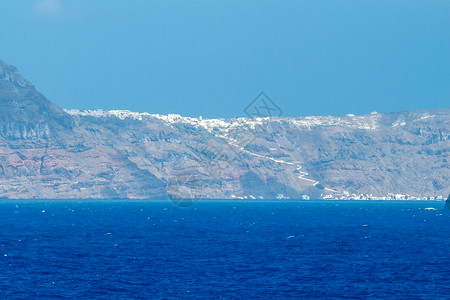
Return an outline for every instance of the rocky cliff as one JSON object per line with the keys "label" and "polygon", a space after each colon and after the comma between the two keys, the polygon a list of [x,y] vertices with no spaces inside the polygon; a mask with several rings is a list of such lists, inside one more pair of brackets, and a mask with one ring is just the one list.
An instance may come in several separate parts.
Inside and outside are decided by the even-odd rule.
{"label": "rocky cliff", "polygon": [[163,198],[233,198],[237,197],[272,198],[279,197],[300,198],[304,195],[320,197],[326,194],[337,195],[347,192],[361,194],[385,195],[389,193],[407,193],[413,195],[444,195],[449,194],[450,108],[383,114],[375,113],[361,116],[327,117],[206,119],[121,111],[103,111],[63,110],[46,99],[10,65],[0,62],[0,197],[7,198],[83,199],[88,198],[133,198],[140,199]]}

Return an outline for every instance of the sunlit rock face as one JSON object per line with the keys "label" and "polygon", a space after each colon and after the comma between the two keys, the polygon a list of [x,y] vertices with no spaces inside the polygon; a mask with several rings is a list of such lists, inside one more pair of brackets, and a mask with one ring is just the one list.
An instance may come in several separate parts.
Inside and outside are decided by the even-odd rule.
{"label": "sunlit rock face", "polygon": [[448,185],[450,177],[449,153],[450,109],[442,109],[380,114],[289,118],[265,118],[207,119],[114,110],[115,111],[61,109],[43,96],[10,65],[0,62],[0,197],[9,198],[83,199],[90,198],[127,198],[138,199],[186,197],[211,199],[254,198],[276,199],[291,198],[317,198],[351,193],[381,196],[391,193],[418,195],[447,195],[450,191]]}

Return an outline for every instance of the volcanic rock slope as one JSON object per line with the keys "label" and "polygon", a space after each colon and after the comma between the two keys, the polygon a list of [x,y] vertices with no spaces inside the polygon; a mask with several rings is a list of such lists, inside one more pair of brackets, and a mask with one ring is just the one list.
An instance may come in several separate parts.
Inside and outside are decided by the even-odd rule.
{"label": "volcanic rock slope", "polygon": [[270,199],[285,197],[297,199],[305,195],[315,198],[328,194],[337,196],[345,191],[357,194],[371,194],[378,196],[394,193],[417,195],[444,195],[449,193],[450,108],[383,114],[373,113],[369,115],[336,117],[297,117],[214,119],[190,118],[177,115],[162,115],[124,111],[80,110],[64,110],[49,101],[18,73],[16,68],[0,61],[0,197],[22,199],[40,198],[49,199],[85,199],[118,198],[141,199],[186,198],[224,199],[235,198],[259,198]]}

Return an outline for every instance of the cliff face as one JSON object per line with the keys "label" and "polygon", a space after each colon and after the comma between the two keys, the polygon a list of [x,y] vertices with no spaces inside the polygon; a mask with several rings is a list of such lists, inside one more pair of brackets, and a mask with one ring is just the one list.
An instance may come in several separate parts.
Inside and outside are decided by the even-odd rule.
{"label": "cliff face", "polygon": [[185,118],[175,115],[164,116],[124,111],[89,111],[63,110],[46,99],[10,65],[0,62],[0,198],[137,198],[141,199],[173,197],[216,198],[250,197],[261,198],[274,198],[281,195],[292,198],[299,198],[304,194],[319,198],[320,194],[357,193],[370,193],[381,196],[390,193],[407,193],[415,195],[444,195],[449,193],[450,108],[443,109],[357,116],[254,119],[209,119]]}
{"label": "cliff face", "polygon": [[[52,103],[39,93],[36,90],[33,85],[23,78],[15,67],[0,61],[0,136],[9,140],[48,139],[52,136],[55,137],[59,134],[63,134],[64,129],[70,130],[72,126],[72,118],[68,115],[60,108]],[[50,131],[55,131],[51,135]]]}
{"label": "cliff face", "polygon": [[[113,140],[120,142],[120,137],[106,130],[100,137],[94,133],[104,129],[97,129],[95,125],[84,122],[75,123],[75,119],[43,96],[27,81],[21,77],[16,68],[0,61],[0,198],[40,198],[59,199],[74,198],[160,198],[166,196],[166,184],[147,171],[139,168],[124,154],[112,146]],[[108,172],[114,173],[113,177],[106,176]]]}

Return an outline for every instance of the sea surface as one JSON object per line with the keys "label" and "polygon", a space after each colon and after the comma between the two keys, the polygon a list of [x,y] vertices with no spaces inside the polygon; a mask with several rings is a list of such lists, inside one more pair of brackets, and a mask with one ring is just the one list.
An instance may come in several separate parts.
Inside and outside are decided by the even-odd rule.
{"label": "sea surface", "polygon": [[329,201],[241,202],[223,202],[200,201],[190,208],[180,208],[167,201],[156,202],[90,201],[86,202],[44,201],[0,201],[0,299],[26,298],[135,299],[172,299],[176,298],[245,299],[319,298],[326,299],[450,299],[450,211],[443,211],[444,202]]}

